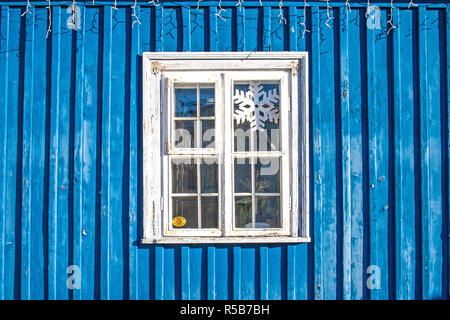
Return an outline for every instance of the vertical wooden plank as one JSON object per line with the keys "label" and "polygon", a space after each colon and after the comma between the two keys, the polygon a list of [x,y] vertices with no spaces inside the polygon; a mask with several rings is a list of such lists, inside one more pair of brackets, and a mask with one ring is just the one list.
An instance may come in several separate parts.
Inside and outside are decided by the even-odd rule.
{"label": "vertical wooden plank", "polygon": [[4,263],[3,267],[4,281],[4,289],[3,298],[7,300],[20,299],[21,251],[21,194],[22,136],[21,129],[22,125],[23,103],[23,87],[22,78],[20,73],[23,54],[21,46],[21,41],[24,35],[21,31],[21,8],[2,6],[2,15],[6,23],[2,23],[2,33],[4,41],[4,49],[6,62],[4,75],[5,93],[5,128],[4,179],[3,183],[4,189],[3,204],[4,202],[3,233],[4,244],[3,251]]}
{"label": "vertical wooden plank", "polygon": [[181,268],[180,261],[182,259],[180,250],[173,247],[163,247],[164,253],[164,258],[160,263],[164,264],[163,269],[163,291],[162,300],[173,300],[182,298],[181,292],[182,288],[179,286],[180,278],[180,272]]}
{"label": "vertical wooden plank", "polygon": [[204,299],[207,297],[203,297],[206,277],[207,270],[204,262],[204,258],[206,258],[205,252],[206,248],[202,246],[189,246],[189,257],[188,255],[189,262],[189,298],[192,300],[197,300]]}
{"label": "vertical wooden plank", "polygon": [[[327,16],[327,11],[313,6],[312,11],[312,50],[317,53],[312,56],[312,87],[312,104],[313,141],[314,193],[314,260],[315,268],[314,277],[315,299],[335,299],[337,274],[336,267],[337,262],[336,251],[336,212],[336,171],[335,111],[334,72],[334,65],[329,53],[334,51],[333,30],[326,26]],[[328,22],[330,26],[334,26],[335,20]]]}
{"label": "vertical wooden plank", "polygon": [[[216,6],[210,6],[207,11],[209,15],[208,19],[209,25],[209,39],[210,51],[215,52],[213,51],[218,51],[219,40],[218,33],[218,20],[221,19],[217,17],[218,11]],[[222,34],[220,40],[222,41]]]}
{"label": "vertical wooden plank", "polygon": [[262,17],[263,22],[262,47],[263,51],[270,51],[271,47],[271,7],[269,6],[263,6],[262,11],[263,19]]}
{"label": "vertical wooden plank", "polygon": [[34,80],[33,76],[34,60],[34,29],[36,11],[33,7],[33,15],[25,18],[25,31],[24,64],[24,73],[23,86],[24,90],[23,103],[23,142],[21,147],[22,157],[22,199],[21,208],[22,212],[21,251],[21,299],[27,300],[31,299],[31,275],[29,275],[31,267],[31,230],[32,226],[31,218],[32,205],[31,192],[32,158],[33,137],[33,107],[34,103],[33,98]]}
{"label": "vertical wooden plank", "polygon": [[393,179],[389,175],[389,121],[388,86],[388,67],[386,25],[386,10],[381,10],[380,15],[380,28],[367,28],[367,57],[368,129],[369,183],[369,220],[370,238],[369,242],[370,252],[369,265],[375,267],[368,276],[379,270],[379,288],[374,282],[369,289],[369,299],[384,300],[389,298],[388,231],[389,224],[388,219],[389,213],[394,214],[393,208],[389,208],[389,182]]}
{"label": "vertical wooden plank", "polygon": [[[110,299],[110,268],[111,246],[110,242],[111,230],[110,204],[111,200],[110,190],[111,134],[110,136],[111,128],[112,80],[112,34],[113,10],[111,6],[104,6],[103,57],[103,96],[102,101],[103,105],[102,112],[102,167],[101,174],[102,178],[101,187],[101,225],[100,232],[101,254],[100,287],[100,299]],[[117,279],[112,280],[117,282]]]}
{"label": "vertical wooden plank", "polygon": [[289,41],[289,50],[292,51],[297,51],[298,37],[300,33],[301,35],[300,28],[298,28],[299,21],[297,20],[300,18],[297,11],[297,7],[293,6],[289,6],[288,9],[288,13],[289,17],[288,19],[289,23],[288,28],[290,34]]}
{"label": "vertical wooden plank", "polygon": [[206,299],[209,300],[216,300],[218,295],[217,293],[216,282],[216,270],[218,267],[216,264],[216,247],[212,245],[208,245],[206,251],[207,249],[207,262],[206,260],[207,268],[207,285],[206,283],[207,288]]}
{"label": "vertical wooden plank", "polygon": [[[308,248],[309,244],[289,244],[287,247],[287,289],[287,299],[299,299],[304,300],[308,298],[308,262],[309,264]],[[290,50],[295,51],[308,51],[307,43],[310,39],[311,32],[305,32],[303,35],[303,26],[299,25],[305,21],[307,30],[311,29],[309,20],[304,19],[304,12],[303,8],[297,8],[293,6],[289,6],[289,27],[290,33],[289,42]],[[298,127],[304,125],[299,121]]]}
{"label": "vertical wooden plank", "polygon": [[233,13],[235,9],[233,8],[228,8],[222,7],[222,12],[219,7],[217,11],[217,15],[218,13],[217,20],[217,34],[219,35],[220,41],[218,41],[218,51],[232,51],[236,50],[237,45],[236,44],[236,36],[237,36],[235,15]]}
{"label": "vertical wooden plank", "polygon": [[245,10],[241,7],[237,8],[235,8],[236,20],[236,40],[237,48],[236,46],[237,51],[245,51],[249,49],[247,48],[246,47],[246,39],[249,35],[248,36],[245,32],[246,28],[246,14]]}
{"label": "vertical wooden plank", "polygon": [[3,125],[0,131],[0,145],[2,146],[0,160],[0,248],[0,299],[5,300],[5,263],[6,265],[5,252],[6,244],[5,239],[6,219],[7,215],[6,210],[6,182],[7,174],[6,176],[7,154],[6,150],[7,142],[8,120],[8,99],[7,95],[8,89],[8,67],[8,39],[9,17],[9,7],[4,5],[0,7],[0,105],[5,106],[0,113],[0,121]]}
{"label": "vertical wooden plank", "polygon": [[49,181],[48,250],[48,299],[67,299],[69,295],[69,290],[67,286],[67,268],[69,264],[69,191],[70,184],[69,177],[70,136],[71,92],[70,75],[73,71],[71,62],[72,48],[72,31],[65,26],[65,12],[59,7],[54,7],[52,13],[52,30],[51,39],[52,43],[51,70],[51,83],[50,98],[51,102],[50,113],[50,144],[49,167]]}
{"label": "vertical wooden plank", "polygon": [[246,246],[240,248],[240,285],[240,299],[245,300],[253,300],[257,299],[258,294],[257,281],[256,279],[257,275],[257,268],[259,268],[256,262],[256,252],[257,248],[252,246]]}
{"label": "vertical wooden plank", "polygon": [[[181,26],[176,25],[172,27],[176,29],[181,28],[182,28],[182,50],[185,52],[190,52],[191,50],[191,11],[190,7],[185,6],[181,6],[181,18],[182,22]],[[170,17],[170,18],[172,22],[173,17],[172,15],[167,16]],[[173,32],[174,30],[170,31]],[[176,15],[176,10],[175,13]]]}
{"label": "vertical wooden plank", "polygon": [[362,143],[362,119],[361,66],[360,19],[360,10],[355,9],[351,11],[345,8],[340,8],[341,24],[340,30],[341,48],[340,54],[341,72],[341,97],[342,149],[343,227],[343,299],[362,299],[364,286],[363,275],[363,194]]}
{"label": "vertical wooden plank", "polygon": [[416,253],[415,242],[415,220],[416,210],[415,206],[414,137],[414,104],[413,55],[414,48],[411,33],[413,25],[413,13],[409,10],[393,9],[393,24],[398,27],[393,30],[394,46],[394,111],[395,133],[395,200],[396,218],[395,222],[396,228],[396,299],[415,299],[415,257]]}
{"label": "vertical wooden plank", "polygon": [[137,246],[143,237],[142,231],[143,227],[142,200],[142,150],[140,144],[142,136],[142,51],[150,51],[150,37],[148,33],[152,32],[150,25],[150,19],[151,15],[150,8],[137,6],[136,12],[142,24],[135,23],[131,32],[131,42],[130,69],[131,67],[130,88],[131,92],[130,99],[130,123],[129,127],[130,133],[130,159],[129,170],[130,174],[129,195],[129,275],[130,299],[150,299],[150,277],[149,254],[150,248],[141,249]]}
{"label": "vertical wooden plank", "polygon": [[[162,32],[163,39],[162,43],[163,51],[183,51],[183,32],[182,11],[180,7],[164,7],[162,10],[162,15],[163,19],[161,28],[163,33]],[[183,10],[187,10],[187,9],[183,7]]]}
{"label": "vertical wooden plank", "polygon": [[269,298],[269,263],[268,250],[268,246],[259,246],[259,269],[260,295],[259,299],[264,300],[268,300]]}
{"label": "vertical wooden plank", "polygon": [[267,276],[267,284],[268,294],[267,296],[269,300],[276,300],[287,299],[284,295],[286,284],[284,280],[286,276],[286,261],[285,257],[286,253],[285,246],[283,245],[270,245],[267,251],[268,255]]}
{"label": "vertical wooden plank", "polygon": [[302,284],[298,282],[297,269],[302,267],[297,265],[296,256],[297,250],[297,246],[290,243],[287,247],[287,260],[286,258],[287,263],[286,270],[287,274],[286,279],[286,283],[287,299],[290,300],[300,299],[298,292]]}
{"label": "vertical wooden plank", "polygon": [[[23,189],[22,193],[25,201],[26,189],[31,192],[30,197],[30,210],[31,217],[29,228],[30,250],[29,255],[30,261],[28,273],[29,285],[29,299],[44,299],[45,290],[45,277],[44,246],[46,246],[47,236],[44,224],[46,223],[48,206],[47,198],[48,192],[45,185],[47,170],[46,171],[47,153],[46,136],[47,132],[46,128],[48,115],[47,110],[48,97],[47,94],[47,42],[45,36],[47,28],[47,11],[43,8],[34,8],[34,19],[32,27],[34,34],[31,39],[32,42],[30,47],[25,47],[32,49],[33,61],[31,78],[33,87],[31,97],[32,101],[28,107],[24,101],[24,119],[27,112],[25,108],[32,108],[32,115],[29,140],[30,145],[28,163],[29,168],[28,177],[23,174]],[[25,179],[29,179],[28,186]],[[24,68],[27,70],[26,63]]]}
{"label": "vertical wooden plank", "polygon": [[[95,194],[95,183],[84,175],[89,175],[88,169],[92,165],[90,159],[88,159],[88,167],[84,169],[85,151],[85,145],[91,147],[89,156],[96,153],[91,150],[96,144],[91,141],[88,142],[84,140],[90,138],[85,136],[84,122],[86,114],[85,103],[85,96],[86,92],[84,91],[86,67],[85,69],[86,51],[86,23],[85,10],[83,10],[82,18],[82,29],[76,33],[75,40],[76,46],[73,48],[75,57],[75,70],[74,70],[76,82],[74,90],[76,92],[72,116],[74,120],[73,165],[73,180],[74,184],[73,199],[73,231],[72,235],[73,247],[73,262],[81,272],[82,280],[81,286],[83,291],[73,288],[73,299],[80,299],[82,294],[87,293],[87,287],[91,284],[82,281],[89,278],[89,270],[84,267],[85,263],[83,246],[82,242],[83,234],[83,219],[85,215],[95,215],[95,205],[93,210],[86,198],[86,188],[92,188],[89,190]],[[87,258],[88,262],[92,262],[91,258]],[[91,182],[86,186],[86,180]],[[88,112],[90,116],[94,112]]]}
{"label": "vertical wooden plank", "polygon": [[74,289],[73,294],[74,299],[94,299],[99,295],[97,286],[99,257],[95,257],[100,253],[97,242],[98,233],[99,214],[98,202],[100,198],[99,189],[99,175],[97,162],[100,161],[100,152],[99,148],[101,107],[102,83],[98,76],[101,69],[102,58],[101,53],[102,40],[101,21],[100,16],[103,12],[98,8],[92,8],[82,6],[80,19],[81,27],[76,33],[76,74],[74,116],[74,168],[73,181],[74,187],[73,222],[73,244],[74,264],[80,267],[81,275],[81,289]]}
{"label": "vertical wooden plank", "polygon": [[271,8],[270,13],[270,39],[271,37],[269,51],[286,51],[289,45],[289,34],[288,29],[289,27],[288,20],[289,14],[288,16],[287,8],[282,8],[281,13],[278,8]]}
{"label": "vertical wooden plank", "polygon": [[[447,154],[447,158],[450,153],[450,71],[450,53],[448,48],[450,48],[450,6],[447,6],[446,11],[446,28],[445,32],[446,36],[446,55],[447,59],[446,64],[447,94],[447,106],[443,106],[447,109],[447,115],[448,119],[446,119],[447,123],[447,147],[448,149]],[[448,193],[450,188],[449,184],[450,170],[450,159],[447,159],[447,164],[449,172],[447,172],[447,199],[444,201],[447,201],[447,215],[446,220],[447,226],[447,230],[443,230],[443,233],[447,232],[446,238],[447,254],[446,271],[447,281],[447,293],[443,296],[448,299],[450,295],[450,264],[448,260],[450,256],[450,225],[449,221],[450,219],[448,210],[449,210],[450,195]]]}
{"label": "vertical wooden plank", "polygon": [[420,50],[419,54],[420,96],[420,127],[421,149],[421,178],[422,208],[422,299],[439,299],[443,297],[442,287],[443,247],[440,235],[443,225],[443,209],[441,179],[442,168],[441,161],[441,111],[440,107],[441,101],[441,70],[440,29],[441,21],[438,10],[427,10],[422,7],[418,9],[419,21],[419,44]]}
{"label": "vertical wooden plank", "polygon": [[165,273],[164,266],[164,248],[160,245],[156,245],[155,248],[154,266],[155,272],[155,276],[154,283],[155,281],[154,295],[156,300],[163,300],[164,298],[164,271]]}
{"label": "vertical wooden plank", "polygon": [[[128,243],[128,184],[129,174],[127,170],[128,162],[128,134],[124,133],[124,128],[128,128],[129,116],[129,98],[128,65],[127,61],[129,48],[128,30],[131,26],[131,17],[129,8],[120,8],[116,10],[108,8],[105,16],[105,43],[104,52],[107,57],[104,64],[104,70],[109,69],[109,78],[103,80],[109,88],[107,97],[103,99],[103,109],[102,113],[103,121],[102,127],[103,131],[102,140],[104,144],[102,158],[102,207],[107,218],[107,229],[103,231],[107,233],[108,252],[107,257],[108,270],[107,274],[108,280],[107,299],[120,299],[128,297]],[[108,36],[111,40],[106,40]]]}
{"label": "vertical wooden plank", "polygon": [[[190,45],[190,52],[198,52],[205,51],[209,50],[209,46],[210,36],[207,32],[210,25],[208,25],[208,12],[207,7],[200,6],[198,10],[196,7],[192,7],[189,11],[189,29],[190,35],[189,39]],[[183,32],[187,32],[184,29]]]}
{"label": "vertical wooden plank", "polygon": [[259,39],[260,39],[259,19],[259,15],[261,11],[260,8],[248,7],[243,8],[238,10],[238,11],[242,10],[244,13],[245,24],[244,29],[245,37],[244,35],[245,41],[245,51],[255,51],[260,50],[260,43]]}
{"label": "vertical wooden plank", "polygon": [[185,245],[184,245],[180,247],[181,253],[181,268],[180,272],[181,282],[181,299],[185,300],[189,300],[191,299],[190,292],[191,281],[190,276],[190,247]]}
{"label": "vertical wooden plank", "polygon": [[159,52],[164,50],[163,49],[163,31],[164,33],[163,26],[163,9],[161,5],[154,7],[155,23],[155,51]]}
{"label": "vertical wooden plank", "polygon": [[130,65],[130,94],[129,145],[129,185],[128,194],[129,204],[128,221],[129,225],[128,238],[128,250],[129,256],[128,261],[129,279],[128,277],[129,295],[129,300],[135,300],[139,298],[138,282],[139,278],[139,261],[137,245],[143,237],[139,237],[138,227],[139,229],[138,219],[142,219],[138,213],[138,200],[137,196],[138,192],[138,149],[137,124],[139,94],[138,85],[139,71],[138,56],[141,45],[140,33],[142,25],[141,6],[137,6],[132,10],[132,14],[135,13],[140,22],[133,22],[138,20],[132,16],[131,40],[129,61]]}
{"label": "vertical wooden plank", "polygon": [[233,270],[232,268],[233,276],[233,292],[232,299],[235,300],[242,300],[243,298],[242,294],[241,293],[242,276],[241,267],[242,265],[241,250],[240,246],[236,245],[232,246],[233,254],[232,252],[233,262],[232,260],[233,266]]}
{"label": "vertical wooden plank", "polygon": [[215,271],[216,277],[216,289],[215,291],[216,295],[216,299],[224,300],[233,299],[233,294],[232,290],[233,286],[233,266],[232,247],[226,246],[220,247],[216,247],[216,262],[215,260],[216,267]]}

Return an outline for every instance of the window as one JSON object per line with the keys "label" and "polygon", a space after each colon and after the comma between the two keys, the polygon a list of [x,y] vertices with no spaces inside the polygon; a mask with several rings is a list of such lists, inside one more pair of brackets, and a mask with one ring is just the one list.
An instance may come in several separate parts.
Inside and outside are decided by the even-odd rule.
{"label": "window", "polygon": [[144,243],[268,242],[296,242],[309,241],[308,222],[309,211],[308,158],[307,53],[145,53],[143,60],[143,131]]}

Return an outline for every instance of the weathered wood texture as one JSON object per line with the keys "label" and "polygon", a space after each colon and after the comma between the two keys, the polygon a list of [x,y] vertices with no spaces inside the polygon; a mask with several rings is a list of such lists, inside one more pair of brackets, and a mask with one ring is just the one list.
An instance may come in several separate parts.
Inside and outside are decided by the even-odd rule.
{"label": "weathered wood texture", "polygon": [[[211,2],[179,1],[156,6],[140,0],[135,11],[141,22],[133,24],[131,1],[121,1],[117,11],[112,8],[113,2],[76,1],[81,11],[81,28],[76,32],[67,28],[69,1],[61,2],[54,0],[52,8],[52,31],[46,40],[48,17],[45,1],[32,2],[31,14],[22,15],[27,1],[0,1],[0,271],[0,299],[337,299],[449,299],[449,196],[450,12],[447,1],[433,1],[408,9],[408,1],[399,2],[392,12],[395,28],[388,35],[390,12],[388,3],[383,4],[380,13],[380,28],[366,28],[365,2],[354,2],[351,13],[344,8],[344,1],[335,1],[329,13],[335,19],[329,20],[324,2],[310,2],[305,12],[302,2],[284,1],[283,14],[288,23],[279,23],[278,1],[246,1],[241,9],[232,1],[223,1],[222,19],[216,15],[220,10]],[[210,245],[139,245],[143,235],[142,92],[142,55],[144,51],[309,51],[310,145],[311,243],[298,244]],[[79,265],[82,278],[81,289],[67,290],[68,265]],[[379,267],[380,287],[369,289],[366,284],[368,266]],[[303,32],[304,11],[308,32]]]}

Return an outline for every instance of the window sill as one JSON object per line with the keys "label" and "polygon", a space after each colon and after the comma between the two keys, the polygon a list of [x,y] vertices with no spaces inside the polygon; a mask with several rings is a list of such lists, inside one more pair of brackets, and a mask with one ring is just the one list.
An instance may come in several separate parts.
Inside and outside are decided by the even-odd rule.
{"label": "window sill", "polygon": [[311,238],[307,237],[167,237],[159,239],[142,239],[140,244],[234,244],[232,243],[241,244],[258,244],[281,243],[300,243],[311,242]]}

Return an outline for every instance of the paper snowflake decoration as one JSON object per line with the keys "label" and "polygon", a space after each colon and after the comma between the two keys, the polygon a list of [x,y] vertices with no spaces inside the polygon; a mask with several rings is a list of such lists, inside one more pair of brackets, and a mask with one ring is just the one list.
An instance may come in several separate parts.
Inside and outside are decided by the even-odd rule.
{"label": "paper snowflake decoration", "polygon": [[273,123],[278,123],[279,119],[279,108],[278,103],[280,99],[276,89],[265,91],[261,82],[255,82],[251,81],[249,85],[248,91],[236,89],[233,98],[235,104],[239,106],[234,112],[233,118],[237,124],[248,122],[250,123],[250,127],[252,131],[261,130],[265,130],[265,122],[269,121]]}

